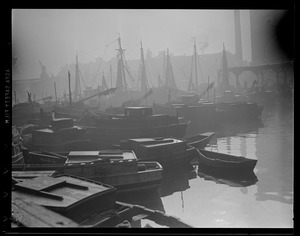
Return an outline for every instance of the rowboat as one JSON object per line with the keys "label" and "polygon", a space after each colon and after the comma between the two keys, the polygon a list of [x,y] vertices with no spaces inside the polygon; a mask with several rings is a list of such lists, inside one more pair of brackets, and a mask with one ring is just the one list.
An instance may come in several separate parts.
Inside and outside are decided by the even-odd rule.
{"label": "rowboat", "polygon": [[253,171],[254,167],[256,166],[257,160],[244,157],[240,156],[236,156],[228,154],[215,152],[202,149],[197,149],[198,153],[199,153],[198,158],[198,167],[201,169],[205,170],[214,171],[217,173],[223,172],[228,173],[242,173],[249,172]]}
{"label": "rowboat", "polygon": [[26,152],[24,156],[26,164],[16,165],[11,166],[13,171],[30,170],[30,171],[53,170],[57,171],[60,174],[68,174],[82,177],[102,182],[116,187],[118,192],[133,191],[139,191],[149,189],[157,189],[161,183],[162,173],[162,168],[159,163],[151,161],[138,161],[134,152],[130,150],[103,150],[99,151],[74,151],[63,153],[37,152]]}
{"label": "rowboat", "polygon": [[204,149],[211,140],[215,133],[216,132],[205,132],[207,133],[197,134],[197,135],[185,138],[190,146],[192,146],[196,148],[203,149]]}
{"label": "rowboat", "polygon": [[183,168],[190,166],[191,160],[197,155],[196,148],[189,146],[186,140],[173,138],[158,137],[156,138],[143,138],[123,140],[120,143],[119,147],[122,149],[128,149],[132,150],[136,153],[138,160],[149,161],[157,161],[162,165],[164,169],[179,166]]}
{"label": "rowboat", "polygon": [[[33,227],[42,226],[40,225],[34,225],[39,223],[36,219],[42,220],[47,217],[49,222],[53,222],[52,227],[62,227],[68,225],[75,227],[109,227],[126,228],[140,226],[139,222],[146,219],[161,226],[181,228],[189,228],[193,227],[174,216],[167,215],[163,212],[150,209],[143,206],[116,201],[116,189],[112,186],[95,181],[70,175],[59,175],[54,177],[42,176],[23,181],[17,181],[13,186],[12,197],[13,213],[12,218],[19,222],[22,226]],[[30,208],[29,204],[33,204],[44,207],[51,212],[46,212]],[[60,225],[54,222],[61,219],[61,217],[65,217]],[[25,203],[28,206],[24,207]]]}

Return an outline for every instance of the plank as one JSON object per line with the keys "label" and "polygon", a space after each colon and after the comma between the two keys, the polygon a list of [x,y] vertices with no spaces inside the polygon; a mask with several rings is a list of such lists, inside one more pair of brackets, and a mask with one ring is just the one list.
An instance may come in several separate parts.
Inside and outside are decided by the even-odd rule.
{"label": "plank", "polygon": [[40,206],[29,201],[26,201],[13,195],[12,196],[12,208],[13,212],[12,214],[12,218],[26,227],[75,227],[79,225],[77,223],[69,219],[42,206]]}

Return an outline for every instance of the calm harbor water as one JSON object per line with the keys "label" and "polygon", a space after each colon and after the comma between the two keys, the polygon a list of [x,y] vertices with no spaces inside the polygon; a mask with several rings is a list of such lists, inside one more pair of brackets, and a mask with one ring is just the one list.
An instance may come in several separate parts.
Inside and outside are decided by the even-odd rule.
{"label": "calm harbor water", "polygon": [[[211,176],[197,171],[197,167],[189,171],[176,171],[164,174],[162,184],[159,191],[128,196],[123,196],[120,200],[143,205],[178,217],[195,227],[216,228],[216,227],[257,228],[293,228],[293,196],[294,142],[293,111],[277,106],[271,109],[264,109],[261,122],[248,122],[244,124],[236,124],[228,126],[217,132],[215,136],[206,149],[237,155],[241,155],[258,160],[253,174],[243,179]],[[148,222],[141,222],[142,227]]]}

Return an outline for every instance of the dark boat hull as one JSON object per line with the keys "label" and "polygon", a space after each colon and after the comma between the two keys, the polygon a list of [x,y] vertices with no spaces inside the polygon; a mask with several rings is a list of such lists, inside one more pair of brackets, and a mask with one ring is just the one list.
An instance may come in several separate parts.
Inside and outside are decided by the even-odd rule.
{"label": "dark boat hull", "polygon": [[111,148],[113,144],[117,143],[121,140],[131,139],[136,138],[146,138],[167,136],[172,137],[181,138],[185,136],[187,128],[190,123],[184,123],[182,124],[174,124],[165,126],[144,128],[130,128],[124,127],[119,129],[109,128],[85,127],[86,132],[89,139],[94,142],[100,145],[104,148]]}
{"label": "dark boat hull", "polygon": [[139,160],[148,161],[155,161],[160,163],[164,169],[164,170],[167,169],[176,167],[180,166],[180,168],[183,168],[190,167],[191,163],[191,161],[195,158],[197,154],[197,150],[194,148],[189,148],[185,150],[180,152],[174,153],[167,155],[158,156],[146,157],[141,156],[140,155]]}
{"label": "dark boat hull", "polygon": [[245,173],[253,171],[254,167],[256,166],[257,160],[252,159],[248,159],[244,157],[239,157],[226,154],[219,153],[207,151],[208,150],[198,150],[199,155],[198,156],[198,165],[200,170],[207,170],[211,172],[222,173]]}
{"label": "dark boat hull", "polygon": [[259,105],[255,103],[245,102],[241,102],[239,103],[217,103],[216,105],[219,109],[223,110],[223,121],[226,123],[230,123],[238,121],[245,121],[256,120],[260,119],[262,111],[264,107]]}

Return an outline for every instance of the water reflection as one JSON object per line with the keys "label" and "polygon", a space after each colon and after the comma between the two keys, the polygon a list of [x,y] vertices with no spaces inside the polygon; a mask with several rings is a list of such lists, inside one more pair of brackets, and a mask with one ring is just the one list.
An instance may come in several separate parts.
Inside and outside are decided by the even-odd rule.
{"label": "water reflection", "polygon": [[253,171],[248,173],[238,175],[234,173],[221,173],[223,174],[217,173],[213,173],[201,170],[199,171],[198,169],[198,175],[199,177],[204,179],[205,180],[213,181],[218,184],[225,184],[232,187],[247,187],[253,185],[259,180]]}
{"label": "water reflection", "polygon": [[258,133],[260,128],[264,127],[264,123],[259,118],[259,120],[243,122],[237,122],[233,124],[229,124],[225,126],[221,127],[223,128],[219,130],[218,131],[216,135],[215,138],[219,138],[226,137],[241,135],[241,134]]}
{"label": "water reflection", "polygon": [[165,210],[159,194],[157,190],[149,190],[145,191],[142,191],[135,194],[130,193],[132,192],[125,193],[118,193],[117,196],[117,201],[120,201],[132,204],[135,204],[144,206],[153,210],[157,210],[163,212],[165,212]]}
{"label": "water reflection", "polygon": [[190,188],[189,181],[189,179],[197,178],[197,174],[196,169],[192,168],[188,170],[171,170],[167,172],[163,172],[163,176],[161,185],[159,189],[159,193],[161,197],[165,197],[166,196],[171,195],[176,192],[181,192],[186,190]]}
{"label": "water reflection", "polygon": [[223,152],[234,155],[239,155],[258,160],[253,172],[237,176],[232,173],[212,173],[196,168],[190,171],[177,170],[164,172],[161,186],[155,194],[129,195],[127,202],[143,205],[153,209],[162,210],[168,214],[176,216],[197,227],[245,227],[249,228],[282,227],[292,227],[293,223],[293,146],[294,140],[293,121],[293,111],[287,110],[281,110],[276,108],[264,110],[261,122],[250,122],[228,126],[217,132],[206,149]]}
{"label": "water reflection", "polygon": [[257,185],[257,192],[256,196],[258,201],[265,201],[269,200],[289,204],[293,204],[293,163],[294,157],[293,153],[294,141],[293,125],[294,121],[293,116],[293,111],[285,109],[283,110],[275,110],[269,111],[269,116],[265,117],[264,121],[267,127],[261,130],[261,134],[257,141],[257,146],[258,168],[259,182]]}

